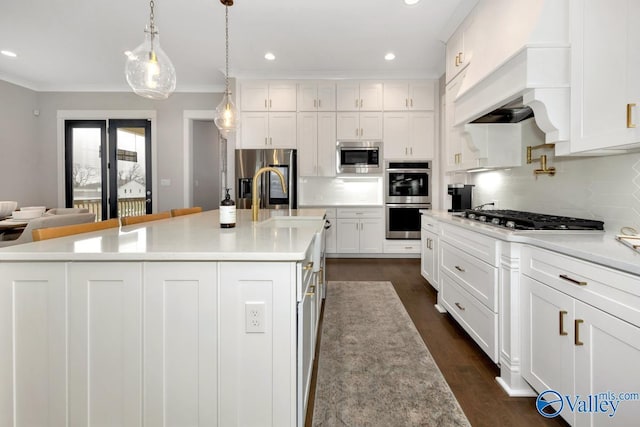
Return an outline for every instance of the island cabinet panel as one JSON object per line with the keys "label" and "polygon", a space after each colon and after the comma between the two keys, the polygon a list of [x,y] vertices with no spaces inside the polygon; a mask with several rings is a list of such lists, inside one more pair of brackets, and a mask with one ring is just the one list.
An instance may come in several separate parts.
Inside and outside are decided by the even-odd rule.
{"label": "island cabinet panel", "polygon": [[103,425],[142,426],[142,290],[142,267],[140,263],[115,262],[111,263],[92,262],[68,263],[68,305],[69,343],[68,347],[69,419],[71,425],[99,426]]}
{"label": "island cabinet panel", "polygon": [[65,264],[56,263],[41,263],[35,268],[25,268],[25,263],[0,263],[0,426],[59,426],[68,425],[66,406],[66,334],[65,311],[66,303]]}
{"label": "island cabinet panel", "polygon": [[144,403],[144,426],[217,426],[217,264],[213,262],[149,262],[144,264]]}
{"label": "island cabinet panel", "polygon": [[[220,262],[219,267],[219,296],[221,303],[219,307],[219,391],[219,426],[296,426],[296,262],[267,263],[262,262]],[[247,303],[262,304],[264,315],[263,332],[249,332],[247,326]]]}

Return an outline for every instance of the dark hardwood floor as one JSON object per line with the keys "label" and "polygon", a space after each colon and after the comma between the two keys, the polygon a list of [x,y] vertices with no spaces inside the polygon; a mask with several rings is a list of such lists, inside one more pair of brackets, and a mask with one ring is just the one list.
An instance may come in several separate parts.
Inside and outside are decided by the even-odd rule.
{"label": "dark hardwood floor", "polygon": [[[437,293],[421,275],[419,259],[327,259],[327,280],[360,281],[364,280],[377,281],[384,280],[392,282],[395,289],[432,355],[473,427],[492,426],[516,426],[521,427],[551,425],[560,426],[568,426],[561,418],[547,419],[539,415],[535,407],[535,398],[509,398],[494,378],[499,375],[499,369],[485,354],[456,322],[447,314],[440,314],[435,307]],[[317,356],[311,386],[311,392],[305,425],[311,426],[317,365]]]}

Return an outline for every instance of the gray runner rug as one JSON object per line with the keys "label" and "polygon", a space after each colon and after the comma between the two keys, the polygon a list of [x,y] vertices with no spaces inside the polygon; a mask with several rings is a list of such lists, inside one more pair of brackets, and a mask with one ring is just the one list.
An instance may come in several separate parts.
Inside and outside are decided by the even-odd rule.
{"label": "gray runner rug", "polygon": [[417,426],[471,426],[419,334],[390,282],[334,281],[328,283],[322,330],[313,418],[313,426],[322,427],[348,426],[353,427],[369,426],[392,427]]}

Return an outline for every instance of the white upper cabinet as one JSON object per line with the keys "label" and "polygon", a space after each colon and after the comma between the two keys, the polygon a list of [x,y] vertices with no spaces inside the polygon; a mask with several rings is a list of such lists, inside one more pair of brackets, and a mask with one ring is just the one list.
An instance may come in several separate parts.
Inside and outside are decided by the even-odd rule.
{"label": "white upper cabinet", "polygon": [[434,110],[435,100],[435,81],[431,80],[410,82],[402,81],[396,81],[385,82],[383,90],[384,108],[385,111],[402,111],[421,110],[430,111]]}
{"label": "white upper cabinet", "polygon": [[569,152],[576,153],[592,150],[635,148],[640,145],[640,50],[637,45],[640,41],[640,3],[636,0],[601,0],[575,2],[572,26],[572,48],[571,135]]}
{"label": "white upper cabinet", "polygon": [[248,81],[241,84],[240,107],[242,111],[296,111],[296,84],[287,82]]}
{"label": "white upper cabinet", "polygon": [[379,112],[339,112],[337,115],[336,136],[338,140],[361,140],[382,139],[383,135],[383,113]]}
{"label": "white upper cabinet", "polygon": [[382,111],[383,105],[383,87],[382,83],[362,82],[341,82],[336,85],[336,106],[338,111]]}
{"label": "white upper cabinet", "polygon": [[241,139],[238,148],[296,148],[296,113],[292,112],[277,112],[273,113],[255,112],[243,112],[241,118]]}
{"label": "white upper cabinet", "polygon": [[297,119],[298,137],[297,144],[298,150],[299,176],[335,176],[336,172],[336,150],[335,146],[336,138],[336,112],[299,112]]}
{"label": "white upper cabinet", "polygon": [[319,82],[311,81],[298,84],[297,100],[298,111],[336,111],[336,87],[334,82]]}
{"label": "white upper cabinet", "polygon": [[434,112],[426,111],[418,112],[385,112],[383,125],[384,155],[385,159],[433,159],[435,146],[435,116]]}
{"label": "white upper cabinet", "polygon": [[472,24],[474,16],[473,10],[447,42],[446,47],[446,71],[445,75],[447,83],[456,76],[470,63],[473,50],[472,46],[473,38],[472,32],[473,28]]}

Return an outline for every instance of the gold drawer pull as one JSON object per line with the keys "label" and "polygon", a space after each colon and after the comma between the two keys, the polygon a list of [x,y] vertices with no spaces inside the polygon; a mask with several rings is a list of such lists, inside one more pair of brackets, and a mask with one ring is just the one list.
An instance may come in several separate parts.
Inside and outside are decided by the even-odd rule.
{"label": "gold drawer pull", "polygon": [[461,311],[465,311],[465,307],[460,304],[461,303],[456,302],[455,304],[457,308],[461,310]]}
{"label": "gold drawer pull", "polygon": [[456,269],[461,272],[465,272],[465,269],[457,265],[456,264],[455,269]]}
{"label": "gold drawer pull", "polygon": [[312,260],[311,262],[309,262],[302,268],[305,270],[310,270],[312,269],[314,264]]}
{"label": "gold drawer pull", "polygon": [[315,285],[311,285],[309,288],[310,292],[305,293],[305,296],[311,296],[315,295]]}
{"label": "gold drawer pull", "polygon": [[574,322],[574,330],[575,328],[574,337],[574,343],[576,346],[580,346],[584,345],[584,343],[580,341],[579,332],[579,325],[583,323],[584,321],[580,319],[575,319]]}
{"label": "gold drawer pull", "polygon": [[564,330],[564,316],[569,312],[562,310],[560,311],[559,312],[559,335],[561,336],[565,336],[569,334],[565,331]]}
{"label": "gold drawer pull", "polygon": [[574,279],[564,274],[560,274],[559,277],[560,278],[574,284],[581,286],[586,286],[587,284],[587,282]]}
{"label": "gold drawer pull", "polygon": [[634,128],[637,126],[633,123],[632,118],[632,112],[633,108],[637,105],[634,103],[630,103],[628,104],[627,105],[627,128]]}

